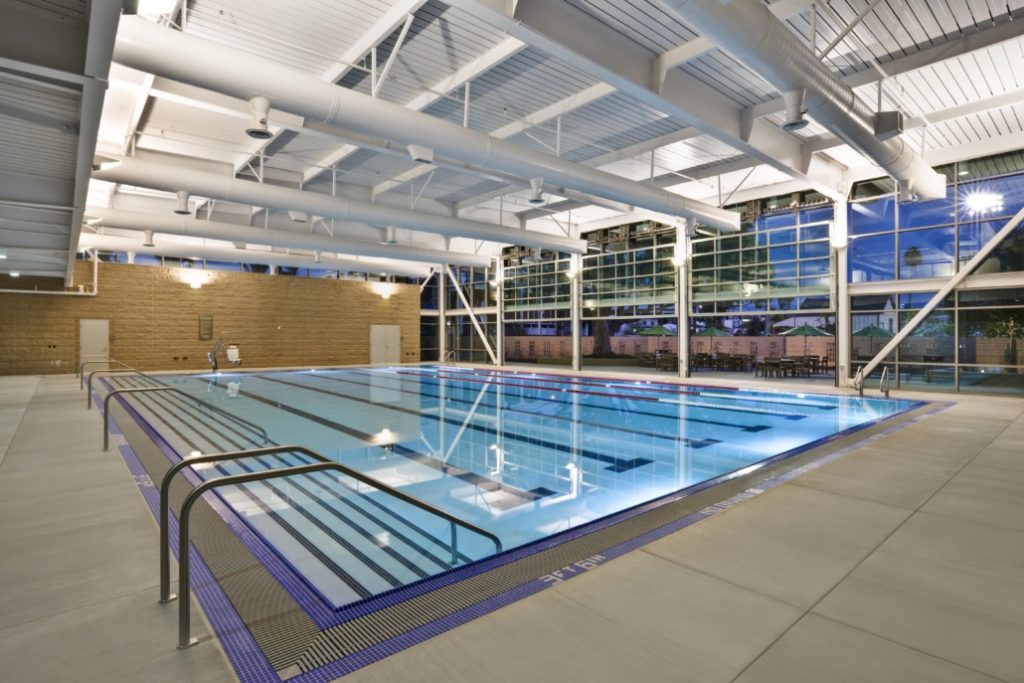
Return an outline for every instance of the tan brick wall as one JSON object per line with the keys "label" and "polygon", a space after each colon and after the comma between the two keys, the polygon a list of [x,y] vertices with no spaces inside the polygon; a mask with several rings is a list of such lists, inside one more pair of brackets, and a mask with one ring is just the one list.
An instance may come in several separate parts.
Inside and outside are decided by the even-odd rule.
{"label": "tan brick wall", "polygon": [[[214,341],[199,340],[199,315],[213,315],[214,340],[223,335],[226,344],[239,344],[243,367],[316,366],[369,362],[369,325],[374,324],[401,324],[403,362],[419,361],[419,291],[414,285],[390,285],[395,291],[387,300],[374,291],[375,283],[127,265],[100,264],[98,296],[92,298],[0,293],[0,375],[73,372],[78,352],[79,318],[110,319],[111,356],[139,370],[199,370],[208,368],[205,358]],[[211,280],[200,289],[192,289],[180,279],[185,273],[202,274]],[[75,281],[92,281],[91,264],[79,263]]]}

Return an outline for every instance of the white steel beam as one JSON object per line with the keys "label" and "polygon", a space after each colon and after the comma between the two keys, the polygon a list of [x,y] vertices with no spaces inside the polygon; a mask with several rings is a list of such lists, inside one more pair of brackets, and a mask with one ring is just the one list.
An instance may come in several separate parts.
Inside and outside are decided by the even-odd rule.
{"label": "white steel beam", "polygon": [[[717,46],[704,36],[697,36],[684,44],[671,49],[658,56],[655,63],[655,75],[659,82],[663,81],[665,73],[670,69],[697,57]],[[769,10],[777,17],[784,21],[800,14],[813,4],[815,0],[779,0],[769,6]]]}
{"label": "white steel beam", "polygon": [[[595,168],[600,168],[612,163],[642,155],[657,149],[700,136],[701,132],[694,128],[687,127],[621,149],[608,152],[578,163],[582,165]],[[455,203],[456,210],[460,211],[509,193],[517,191],[522,188],[514,184],[510,184],[493,191],[465,199]],[[581,202],[577,202],[571,209],[587,205]]]}
{"label": "white steel beam", "polygon": [[351,46],[339,57],[338,61],[327,68],[320,78],[325,81],[335,83],[343,79],[362,58],[406,22],[407,16],[415,13],[425,4],[427,0],[394,0],[391,7],[387,11],[358,41]]}
{"label": "white steel beam", "polygon": [[453,272],[450,266],[445,266],[448,275],[451,279],[453,287],[462,303],[467,314],[486,350],[493,364],[497,366],[498,362],[497,357],[487,338],[485,333],[478,320],[475,312],[462,289],[460,282]]}
{"label": "white steel beam", "polygon": [[[884,68],[890,78],[905,73],[965,55],[1024,35],[1024,20],[1006,22],[976,31],[965,36],[885,63]],[[783,111],[785,107],[782,98],[778,97],[747,109],[744,113],[745,117],[755,119]],[[875,85],[882,79],[878,73],[870,68],[841,78],[846,85],[854,89],[868,85]]]}
{"label": "white steel beam", "polygon": [[[525,44],[513,38],[508,38],[457,70],[452,74],[434,84],[426,91],[415,97],[403,106],[414,111],[422,111],[444,97],[450,92],[464,85],[477,76],[489,70],[525,48]],[[361,146],[353,144],[347,144],[333,150],[303,172],[303,182],[308,182],[356,151]]]}
{"label": "white steel beam", "polygon": [[[94,2],[90,7],[83,73],[79,74],[7,58],[0,58],[0,67],[33,77],[64,83],[74,83],[81,86],[78,128],[78,141],[73,185],[70,194],[65,187],[71,183],[47,179],[29,193],[21,193],[12,200],[35,204],[70,205],[71,212],[64,273],[66,286],[71,284],[75,265],[75,251],[81,226],[81,221],[96,145],[97,136],[115,37],[120,16],[120,2]],[[13,183],[0,183],[4,194],[13,191]],[[14,180],[20,183],[30,178],[14,176]],[[53,54],[57,54],[61,45],[55,44]],[[64,36],[57,36],[58,44]]]}
{"label": "white steel beam", "polygon": [[[599,83],[545,107],[516,121],[490,132],[493,137],[506,139],[576,109],[587,105],[613,92],[614,88],[603,83]],[[429,171],[430,166],[422,166],[410,170],[394,178],[375,185],[372,194],[376,196],[399,186]]]}
{"label": "white steel beam", "polygon": [[861,388],[868,377],[886,357],[897,349],[900,345],[954,289],[969,276],[971,272],[984,262],[992,252],[1014,231],[1024,218],[1024,209],[1021,209],[965,264],[961,268],[956,275],[952,276],[939,290],[878,353],[862,370],[860,383],[855,388]]}
{"label": "white steel beam", "polygon": [[621,92],[652,108],[687,121],[690,125],[739,151],[806,183],[823,194],[835,199],[845,195],[842,167],[829,159],[807,153],[798,139],[763,121],[743,119],[743,110],[725,96],[711,90],[701,82],[677,69],[668,71],[658,88],[656,59],[632,41],[568,3],[554,3],[543,0],[518,0],[513,8],[503,0],[450,0],[449,4],[469,12],[518,39],[614,87]]}

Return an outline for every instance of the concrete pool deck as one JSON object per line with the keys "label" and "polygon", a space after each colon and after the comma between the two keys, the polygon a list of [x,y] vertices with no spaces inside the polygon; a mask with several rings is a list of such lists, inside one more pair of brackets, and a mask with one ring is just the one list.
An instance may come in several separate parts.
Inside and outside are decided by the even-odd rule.
{"label": "concrete pool deck", "polygon": [[[894,397],[952,401],[950,407],[701,522],[551,588],[355,672],[346,681],[518,681],[527,680],[662,681],[1024,681],[1024,489],[1024,399],[900,392]],[[177,610],[157,605],[157,531],[124,463],[114,451],[102,453],[99,413],[86,411],[76,377],[0,377],[0,666],[9,680],[231,681],[235,676],[197,618],[192,628],[203,642],[184,652],[175,651]],[[832,387],[806,386],[785,379],[771,389],[837,392]],[[717,383],[702,374],[690,381]]]}

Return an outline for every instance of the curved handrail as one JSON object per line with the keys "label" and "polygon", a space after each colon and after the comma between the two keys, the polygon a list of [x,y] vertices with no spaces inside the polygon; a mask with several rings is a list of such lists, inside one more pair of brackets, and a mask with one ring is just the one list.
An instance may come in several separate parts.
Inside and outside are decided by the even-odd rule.
{"label": "curved handrail", "polygon": [[113,358],[103,354],[87,354],[78,356],[78,370],[76,376],[81,377],[82,375],[82,370],[83,358],[92,359],[87,362],[104,362],[109,361],[118,362]]}
{"label": "curved handrail", "polygon": [[161,384],[161,386],[149,387],[137,387],[117,388],[108,393],[104,398],[103,412],[104,432],[103,451],[109,450],[109,402],[113,396],[126,393],[142,393],[160,391],[170,391],[184,396],[207,408],[236,422],[261,435],[264,443],[269,443],[269,436],[264,428],[219,407],[192,395],[176,387]]}
{"label": "curved handrail", "polygon": [[87,365],[97,363],[114,363],[125,368],[134,370],[134,368],[112,358],[106,357],[106,360],[93,360],[82,362],[79,367],[80,389],[84,388],[84,383],[85,379],[84,374],[84,367]]}
{"label": "curved handrail", "polygon": [[[176,598],[170,594],[169,512],[169,489],[174,476],[182,470],[196,464],[234,460],[238,460],[272,454],[293,452],[305,455],[317,461],[313,464],[220,477],[204,482],[190,492],[183,505],[179,518],[180,528],[185,528],[184,542],[179,542],[179,574],[182,566],[187,567],[187,505],[191,507],[190,501],[215,486],[239,483],[326,469],[336,470],[447,521],[452,525],[452,564],[457,563],[456,525],[489,539],[495,544],[496,552],[500,553],[503,549],[500,538],[491,532],[353,469],[329,459],[313,450],[298,445],[282,445],[255,449],[197,456],[183,459],[171,466],[161,480],[160,493],[160,603],[166,603]],[[179,576],[179,589],[184,597],[183,603],[188,604],[187,579],[183,584]],[[184,642],[186,647],[188,639],[186,634]],[[302,470],[310,467],[316,467],[312,470]]]}
{"label": "curved handrail", "polygon": [[888,398],[890,393],[889,382],[888,373],[889,375],[889,369],[887,365],[883,370],[879,384],[879,388],[880,392],[884,393],[885,397]]}
{"label": "curved handrail", "polygon": [[92,391],[91,389],[93,377],[97,374],[102,373],[133,373],[148,379],[162,385],[158,380],[143,372],[125,365],[125,368],[107,369],[103,369],[94,371],[89,374],[86,384],[87,388],[87,409],[91,409],[92,403]]}

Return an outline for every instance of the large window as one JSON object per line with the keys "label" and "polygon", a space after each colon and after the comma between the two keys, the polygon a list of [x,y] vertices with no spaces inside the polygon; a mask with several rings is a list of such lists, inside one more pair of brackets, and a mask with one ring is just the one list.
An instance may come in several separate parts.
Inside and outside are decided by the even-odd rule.
{"label": "large window", "polygon": [[[1015,153],[949,165],[936,169],[946,174],[948,182],[946,198],[926,201],[897,201],[892,182],[870,181],[855,186],[849,212],[850,252],[848,277],[851,283],[949,277],[972,258],[1024,204],[1024,155]],[[1020,226],[976,269],[975,273],[994,273],[1024,270],[1024,226]],[[994,177],[983,176],[996,173],[1007,174]],[[872,191],[882,196],[871,196]]]}
{"label": "large window", "polygon": [[[966,290],[949,297],[927,316],[868,379],[877,379],[884,367],[888,367],[895,385],[903,388],[1015,393],[1024,393],[1024,303],[1024,288]],[[903,328],[935,292],[918,292],[883,295],[854,296],[851,300],[851,343],[854,372],[881,351],[895,333]]]}

